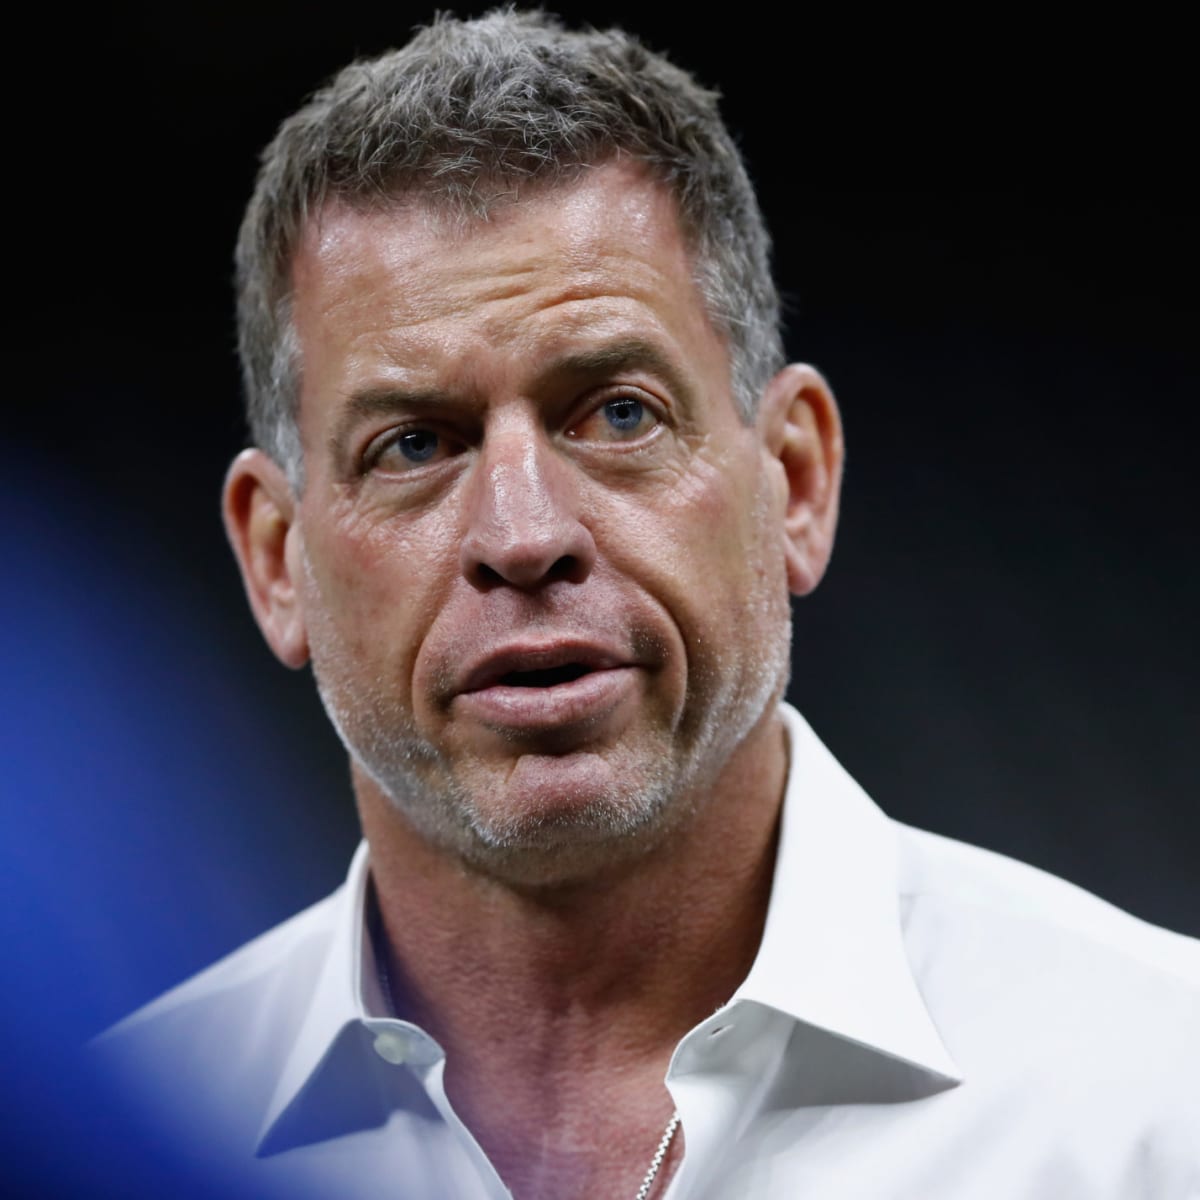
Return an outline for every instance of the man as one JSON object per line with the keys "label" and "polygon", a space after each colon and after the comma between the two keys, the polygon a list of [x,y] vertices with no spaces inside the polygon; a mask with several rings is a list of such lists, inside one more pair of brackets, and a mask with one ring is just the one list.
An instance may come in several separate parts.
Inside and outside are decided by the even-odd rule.
{"label": "man", "polygon": [[565,33],[546,17],[498,12],[475,22],[438,21],[393,55],[350,67],[283,126],[266,153],[238,246],[240,342],[254,444],[229,469],[224,516],[253,610],[273,651],[292,668],[311,662],[324,704],[347,749],[365,840],[342,890],[121,1023],[100,1047],[204,1171],[252,1195],[452,1197],[1182,1197],[1196,1194],[1197,948],[1020,865],[888,823],[782,701],[788,667],[789,599],[817,586],[832,550],[843,454],[839,412],[820,374],[783,361],[766,234],[746,175],[709,93],[622,34]]}

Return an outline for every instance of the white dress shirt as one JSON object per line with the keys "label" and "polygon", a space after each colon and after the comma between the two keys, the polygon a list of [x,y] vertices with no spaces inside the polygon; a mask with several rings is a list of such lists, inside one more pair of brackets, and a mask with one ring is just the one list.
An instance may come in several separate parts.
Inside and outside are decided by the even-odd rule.
{"label": "white dress shirt", "polygon": [[[776,867],[762,944],[748,976],[728,1004],[688,1033],[677,1046],[665,1079],[681,1118],[686,1152],[662,1200],[1197,1200],[1200,1196],[1200,943],[1141,922],[1063,881],[1003,857],[893,823],[858,788],[793,709],[783,709],[792,750]],[[510,1193],[446,1098],[443,1051],[422,1029],[387,1015],[367,920],[369,862],[364,844],[340,890],[129,1017],[94,1043],[102,1061],[176,1143],[182,1168],[204,1172],[238,1195],[345,1200],[500,1200]]]}

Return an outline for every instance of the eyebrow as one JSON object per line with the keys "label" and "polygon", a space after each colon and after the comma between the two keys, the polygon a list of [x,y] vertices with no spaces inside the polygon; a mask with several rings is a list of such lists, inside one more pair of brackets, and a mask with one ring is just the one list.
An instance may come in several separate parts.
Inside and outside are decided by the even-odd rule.
{"label": "eyebrow", "polygon": [[[540,373],[540,383],[567,376],[590,378],[615,374],[622,371],[643,370],[660,377],[674,393],[686,400],[692,395],[692,389],[671,359],[652,342],[637,336],[618,339],[551,359]],[[339,416],[328,443],[335,456],[340,456],[354,428],[362,421],[371,417],[409,411],[453,407],[462,403],[462,397],[440,389],[410,390],[387,383],[350,394]]]}
{"label": "eyebrow", "polygon": [[409,390],[397,386],[384,384],[351,394],[339,415],[327,443],[335,458],[340,458],[355,427],[368,418],[380,415],[392,415],[400,412],[448,406],[454,400],[449,393],[435,389]]}
{"label": "eyebrow", "polygon": [[589,376],[613,374],[623,370],[643,369],[663,379],[673,391],[690,396],[691,389],[673,362],[653,343],[641,338],[631,337],[616,340],[591,348],[571,353],[552,361],[545,372],[546,377],[558,375],[580,375]]}

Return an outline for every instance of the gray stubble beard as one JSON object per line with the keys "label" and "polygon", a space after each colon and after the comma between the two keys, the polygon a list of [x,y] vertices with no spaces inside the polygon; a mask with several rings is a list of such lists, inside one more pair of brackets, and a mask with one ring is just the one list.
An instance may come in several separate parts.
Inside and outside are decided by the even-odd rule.
{"label": "gray stubble beard", "polygon": [[473,791],[457,775],[450,760],[423,738],[377,687],[350,704],[314,661],[314,674],[325,710],[353,762],[384,796],[393,810],[425,840],[483,874],[528,885],[563,881],[632,862],[651,851],[693,814],[729,756],[782,694],[787,682],[789,638],[782,635],[745,679],[730,682],[744,694],[715,696],[685,757],[665,753],[660,760],[641,763],[639,786],[601,790],[584,806],[572,805],[570,813],[556,820],[515,814],[508,822],[483,811]]}
{"label": "gray stubble beard", "polygon": [[[337,671],[339,660],[351,665],[352,657],[335,629],[327,626],[320,637],[325,653],[313,656],[313,670],[322,704],[351,759],[387,800],[393,810],[424,839],[486,875],[531,883],[632,861],[649,852],[693,813],[731,755],[785,691],[790,663],[791,614],[786,592],[776,597],[765,578],[745,598],[744,617],[764,631],[754,663],[710,697],[685,758],[672,753],[669,745],[660,761],[641,764],[643,780],[637,789],[612,788],[599,792],[590,802],[558,820],[515,816],[508,822],[486,815],[471,789],[456,774],[452,760],[425,739],[377,681],[351,698],[335,677],[356,678],[354,669]],[[674,745],[690,731],[673,729]]]}

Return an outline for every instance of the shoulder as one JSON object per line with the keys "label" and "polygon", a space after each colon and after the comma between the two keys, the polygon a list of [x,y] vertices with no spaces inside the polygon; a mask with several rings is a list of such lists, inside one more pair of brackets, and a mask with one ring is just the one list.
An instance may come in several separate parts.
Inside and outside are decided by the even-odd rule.
{"label": "shoulder", "polygon": [[933,1020],[965,1078],[958,1103],[972,1113],[971,1097],[987,1100],[981,1109],[1021,1130],[1022,1144],[1046,1144],[1062,1157],[1083,1146],[1075,1161],[1110,1179],[1171,1179],[1195,1169],[1194,1131],[1200,1121],[1200,1095],[1194,1087],[1200,1052],[1200,942],[1148,924],[1067,882],[1007,857],[898,825],[903,936],[913,972]]}
{"label": "shoulder", "polygon": [[254,996],[260,1006],[275,996],[281,999],[318,970],[333,936],[339,890],[269,930],[127,1016],[98,1037],[94,1045],[101,1046],[134,1037],[155,1026],[201,1019],[208,1022],[218,1015],[233,1016],[243,1011],[243,1002]]}
{"label": "shoulder", "polygon": [[1002,940],[992,948],[999,959],[1015,955],[1017,960],[1049,950],[1101,972],[1111,968],[1156,979],[1164,987],[1200,992],[1200,941],[1145,922],[1072,883],[1007,856],[893,822],[897,834],[901,899],[909,913],[925,920],[940,919],[946,933],[954,923],[994,932],[1008,930],[1017,941]]}
{"label": "shoulder", "polygon": [[278,925],[126,1017],[89,1043],[90,1063],[104,1081],[139,1110],[165,1112],[181,1105],[186,1094],[188,1108],[226,1115],[233,1134],[241,1141],[253,1133],[300,1032],[334,943],[341,890]]}
{"label": "shoulder", "polygon": [[905,946],[915,978],[940,1035],[964,1075],[964,1083],[946,1098],[943,1114],[967,1142],[985,1137],[1005,1161],[1025,1155],[1056,1163],[1066,1182],[1061,1194],[1189,1194],[1182,1180],[1195,1178],[1194,1132],[1200,1124],[1200,1093],[1194,1087],[1200,1052],[1200,942],[1140,920],[1070,883],[1004,856],[897,824],[900,900]]}

